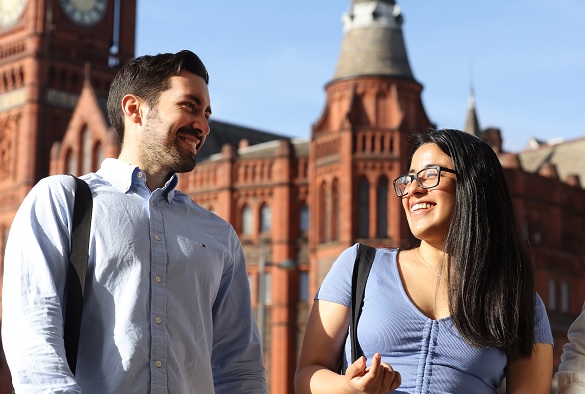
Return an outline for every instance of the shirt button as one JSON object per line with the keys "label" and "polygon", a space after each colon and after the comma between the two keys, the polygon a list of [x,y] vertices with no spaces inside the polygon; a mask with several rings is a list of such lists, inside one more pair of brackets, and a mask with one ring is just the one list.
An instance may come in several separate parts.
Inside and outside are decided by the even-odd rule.
{"label": "shirt button", "polygon": [[155,322],[158,324],[160,324],[162,320],[158,315],[155,319]]}
{"label": "shirt button", "polygon": [[154,363],[157,368],[160,368],[162,366],[162,362],[158,360],[156,360],[155,363]]}
{"label": "shirt button", "polygon": [[155,276],[155,281],[158,283],[162,282],[161,281],[161,277],[158,275]]}
{"label": "shirt button", "polygon": [[161,239],[160,235],[157,234],[154,236],[155,240],[160,241]]}
{"label": "shirt button", "polygon": [[139,171],[137,174],[137,176],[140,180],[143,176],[143,175],[142,171]]}

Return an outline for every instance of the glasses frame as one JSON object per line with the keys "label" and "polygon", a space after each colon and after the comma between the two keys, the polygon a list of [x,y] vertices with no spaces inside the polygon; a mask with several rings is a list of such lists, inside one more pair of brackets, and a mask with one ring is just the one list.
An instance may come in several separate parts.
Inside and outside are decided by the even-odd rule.
{"label": "glasses frame", "polygon": [[[414,174],[408,174],[402,175],[393,180],[394,191],[398,197],[403,197],[409,194],[406,192],[401,194],[398,189],[397,183],[400,179],[405,177],[410,178],[411,181],[409,185],[414,181],[416,181],[419,187],[424,189],[428,189],[436,187],[440,184],[441,174],[443,171],[455,174],[457,176],[459,176],[455,170],[448,168],[440,166],[429,166],[422,169]],[[423,186],[419,179],[419,174],[430,169],[434,169],[437,170],[437,183],[431,186]]]}

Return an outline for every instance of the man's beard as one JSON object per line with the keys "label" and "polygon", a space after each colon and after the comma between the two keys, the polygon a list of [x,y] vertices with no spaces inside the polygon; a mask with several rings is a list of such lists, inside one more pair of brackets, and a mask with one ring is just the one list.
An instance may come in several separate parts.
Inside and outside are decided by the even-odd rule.
{"label": "man's beard", "polygon": [[[196,156],[189,150],[183,147],[177,137],[177,132],[173,132],[170,126],[167,125],[161,120],[157,109],[153,109],[149,114],[143,130],[144,135],[140,149],[143,160],[143,162],[153,167],[161,167],[169,169],[169,175],[173,173],[182,173],[192,171],[196,165]],[[161,138],[160,130],[167,130],[167,133]]]}

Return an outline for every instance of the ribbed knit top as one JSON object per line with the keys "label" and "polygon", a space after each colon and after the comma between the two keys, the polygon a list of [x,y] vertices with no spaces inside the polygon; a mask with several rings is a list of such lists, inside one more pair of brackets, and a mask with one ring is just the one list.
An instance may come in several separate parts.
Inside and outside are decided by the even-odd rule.
{"label": "ribbed knit top", "polygon": [[[374,353],[379,352],[383,360],[401,373],[402,384],[394,393],[488,393],[493,394],[501,383],[508,358],[503,351],[495,348],[479,348],[468,345],[459,334],[450,317],[438,320],[429,319],[414,305],[404,289],[397,266],[397,249],[378,249],[366,286],[363,308],[358,327],[358,339],[369,364]],[[324,280],[315,298],[349,306],[351,302],[351,281],[357,246],[353,245],[341,254]],[[553,343],[550,326],[542,300],[537,296],[535,327],[536,343]],[[351,357],[349,336],[345,348],[345,368]]]}

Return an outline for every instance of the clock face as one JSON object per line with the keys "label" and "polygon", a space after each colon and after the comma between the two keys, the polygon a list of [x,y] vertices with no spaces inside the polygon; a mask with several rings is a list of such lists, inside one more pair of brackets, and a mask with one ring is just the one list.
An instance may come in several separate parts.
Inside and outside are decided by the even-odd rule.
{"label": "clock face", "polygon": [[7,27],[13,24],[21,17],[24,10],[26,4],[26,0],[0,0],[0,27]]}
{"label": "clock face", "polygon": [[90,26],[94,25],[103,19],[108,7],[108,0],[59,0],[62,8],[67,16],[74,22],[82,26]]}

